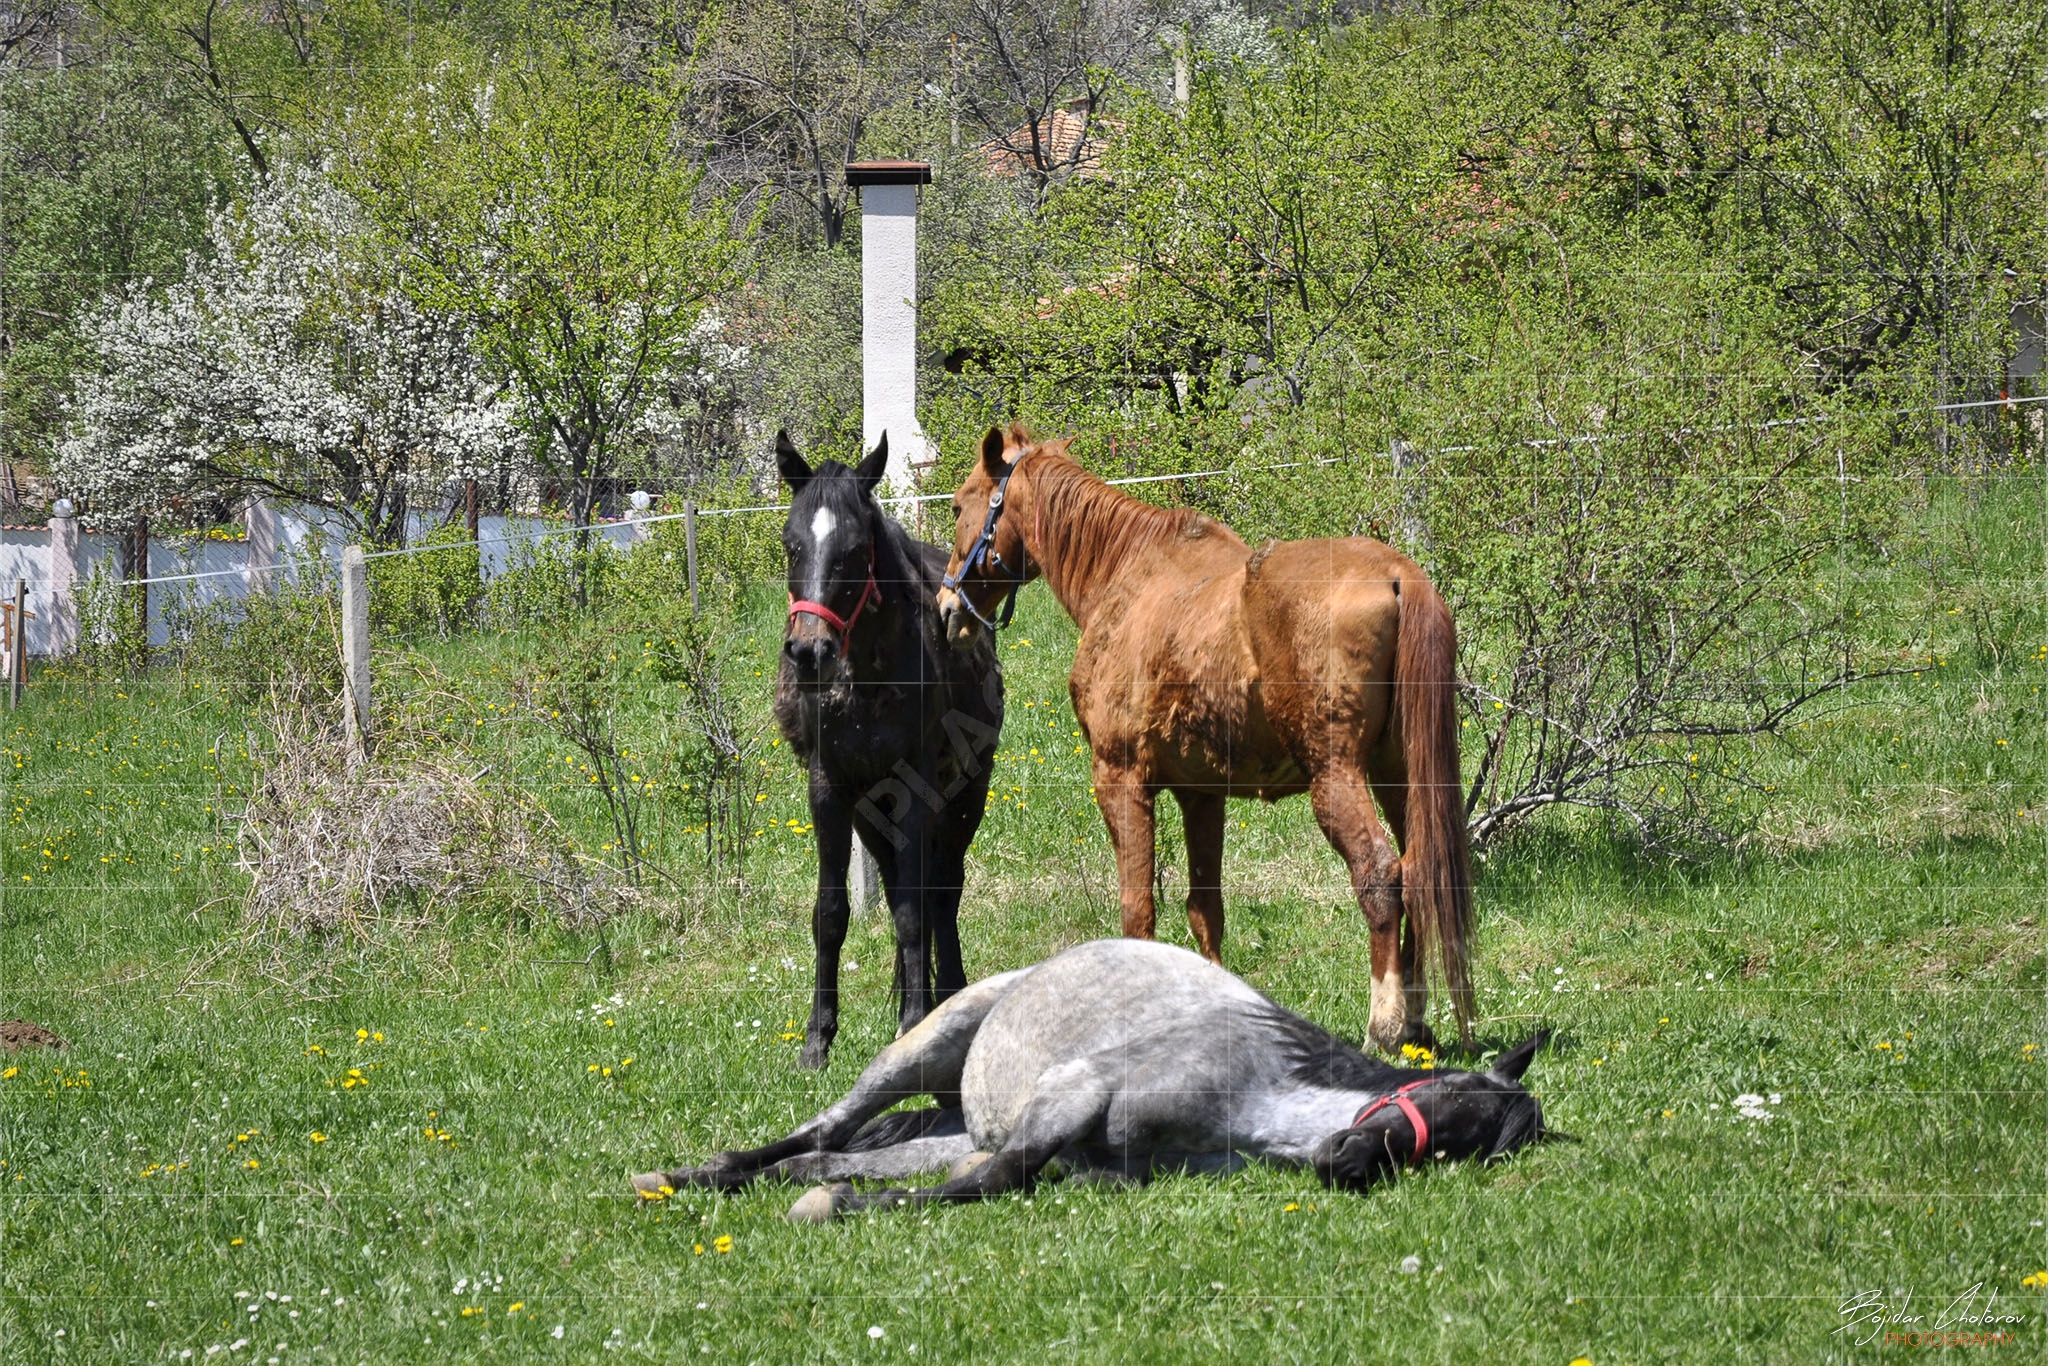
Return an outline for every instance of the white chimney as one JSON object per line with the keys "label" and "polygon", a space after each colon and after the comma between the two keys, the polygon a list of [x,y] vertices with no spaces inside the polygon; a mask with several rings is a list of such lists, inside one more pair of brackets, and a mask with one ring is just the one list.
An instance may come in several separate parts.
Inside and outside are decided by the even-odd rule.
{"label": "white chimney", "polygon": [[902,496],[914,491],[915,477],[937,457],[917,418],[917,227],[918,187],[931,182],[931,168],[927,162],[880,160],[848,164],[846,182],[860,191],[862,214],[863,324],[863,446],[870,449],[886,431],[889,443],[886,491]]}

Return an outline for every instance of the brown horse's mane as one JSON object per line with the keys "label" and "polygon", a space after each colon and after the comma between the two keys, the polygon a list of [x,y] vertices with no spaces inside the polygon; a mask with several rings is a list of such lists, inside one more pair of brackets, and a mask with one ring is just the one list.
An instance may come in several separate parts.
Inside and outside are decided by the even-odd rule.
{"label": "brown horse's mane", "polygon": [[1035,445],[1018,457],[1023,473],[1029,476],[1037,509],[1035,534],[1046,542],[1039,547],[1041,567],[1048,585],[1071,614],[1135,552],[1166,541],[1212,535],[1241,546],[1243,542],[1228,527],[1195,510],[1161,508],[1125,494],[1066,455],[1066,441]]}

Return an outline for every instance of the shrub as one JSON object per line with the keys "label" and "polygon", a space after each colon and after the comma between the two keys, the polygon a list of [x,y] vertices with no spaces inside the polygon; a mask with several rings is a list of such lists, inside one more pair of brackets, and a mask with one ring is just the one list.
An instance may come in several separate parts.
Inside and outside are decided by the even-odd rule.
{"label": "shrub", "polygon": [[429,632],[443,639],[474,625],[482,595],[480,550],[463,525],[450,522],[436,528],[409,554],[382,557],[368,562],[372,625],[382,631],[405,636]]}

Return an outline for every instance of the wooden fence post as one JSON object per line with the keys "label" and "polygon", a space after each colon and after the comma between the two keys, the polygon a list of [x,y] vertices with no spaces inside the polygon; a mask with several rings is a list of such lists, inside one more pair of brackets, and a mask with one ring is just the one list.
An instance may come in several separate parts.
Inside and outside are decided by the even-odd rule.
{"label": "wooden fence post", "polygon": [[684,517],[686,541],[686,560],[688,585],[693,615],[698,612],[700,604],[698,574],[697,510],[693,500],[686,500],[684,506]]}
{"label": "wooden fence post", "polygon": [[1422,482],[1425,457],[1419,449],[1405,439],[1394,437],[1389,442],[1390,463],[1400,492],[1402,535],[1406,543],[1399,548],[1419,563],[1431,559],[1432,547],[1424,511]]}
{"label": "wooden fence post", "polygon": [[344,661],[344,678],[352,740],[366,751],[370,745],[372,716],[369,623],[369,597],[365,554],[360,546],[351,545],[344,548],[341,564],[342,634]]}

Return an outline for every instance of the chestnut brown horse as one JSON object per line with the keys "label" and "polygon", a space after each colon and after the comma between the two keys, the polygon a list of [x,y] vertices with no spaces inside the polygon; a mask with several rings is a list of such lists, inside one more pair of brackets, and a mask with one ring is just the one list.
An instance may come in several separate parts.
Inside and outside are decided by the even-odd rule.
{"label": "chestnut brown horse", "polygon": [[[1094,791],[1115,849],[1124,935],[1154,937],[1154,798],[1170,790],[1183,812],[1189,872],[1188,917],[1199,952],[1219,963],[1224,921],[1220,879],[1226,798],[1309,795],[1320,827],[1345,862],[1370,931],[1371,1039],[1383,1048],[1428,1041],[1426,969],[1434,962],[1448,987],[1463,1041],[1470,1042],[1472,900],[1457,737],[1454,628],[1447,607],[1419,566],[1387,545],[1363,537],[1267,543],[1254,551],[1222,523],[1190,510],[1161,509],[1121,493],[1068,458],[1066,441],[1036,443],[1017,427],[989,430],[976,465],[955,496],[956,542],[938,603],[953,645],[972,644],[1008,594],[1041,575],[1082,632],[1069,683],[1073,706],[1094,755]],[[1374,810],[1375,795],[1398,844],[1399,856]]]}

